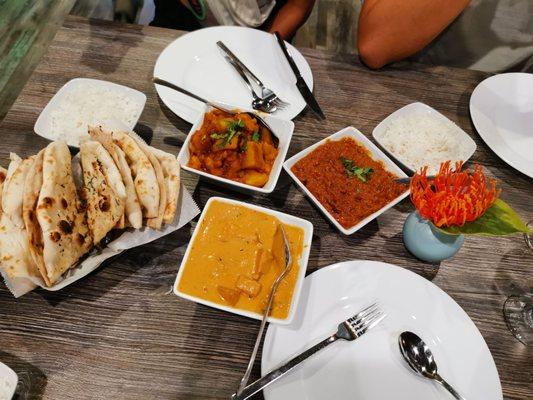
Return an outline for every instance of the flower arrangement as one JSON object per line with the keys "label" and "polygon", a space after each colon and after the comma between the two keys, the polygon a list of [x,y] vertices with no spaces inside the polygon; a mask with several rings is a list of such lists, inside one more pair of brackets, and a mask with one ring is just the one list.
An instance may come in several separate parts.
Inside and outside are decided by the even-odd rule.
{"label": "flower arrangement", "polygon": [[450,161],[448,161],[441,164],[439,171],[431,180],[427,175],[427,167],[423,168],[413,176],[410,186],[411,194],[411,200],[421,216],[445,233],[456,235],[463,234],[476,234],[496,236],[518,233],[529,233],[530,229],[526,225],[509,205],[499,198],[501,190],[497,188],[496,180],[487,178],[481,165],[475,165],[472,171],[462,170],[463,162],[457,162],[453,170]]}

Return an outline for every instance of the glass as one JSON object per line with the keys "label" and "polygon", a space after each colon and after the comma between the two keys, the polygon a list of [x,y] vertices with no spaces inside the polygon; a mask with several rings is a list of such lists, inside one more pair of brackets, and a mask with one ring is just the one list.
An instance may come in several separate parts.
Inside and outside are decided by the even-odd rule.
{"label": "glass", "polygon": [[[508,297],[504,304],[503,310],[506,323],[509,329],[519,341],[526,345],[533,345],[533,294],[524,294],[522,295],[512,295]],[[523,236],[528,247],[533,251],[533,244],[530,236],[527,233]],[[533,220],[527,223],[528,227],[533,224]]]}

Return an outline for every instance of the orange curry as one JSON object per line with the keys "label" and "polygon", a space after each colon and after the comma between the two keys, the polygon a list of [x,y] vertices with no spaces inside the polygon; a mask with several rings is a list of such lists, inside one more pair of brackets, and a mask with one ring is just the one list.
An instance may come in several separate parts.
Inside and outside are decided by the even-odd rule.
{"label": "orange curry", "polygon": [[296,163],[291,169],[298,178],[340,224],[345,228],[351,228],[365,218],[378,210],[407,190],[407,186],[394,182],[396,176],[385,169],[381,161],[376,161],[372,159],[368,150],[352,138],[343,138],[337,141],[327,141]]}
{"label": "orange curry", "polygon": [[270,173],[278,152],[271,132],[250,115],[245,113],[238,113],[234,115],[218,110],[214,110],[205,114],[203,124],[192,136],[189,145],[190,158],[188,166],[211,174],[261,188],[268,182]]}

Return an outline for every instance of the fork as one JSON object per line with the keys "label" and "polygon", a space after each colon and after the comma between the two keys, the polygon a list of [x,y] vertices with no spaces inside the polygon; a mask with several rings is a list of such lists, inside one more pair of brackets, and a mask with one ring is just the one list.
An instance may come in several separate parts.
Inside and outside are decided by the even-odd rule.
{"label": "fork", "polygon": [[354,316],[339,324],[336,333],[318,343],[292,359],[275,370],[270,372],[261,378],[244,388],[240,394],[234,393],[231,398],[233,400],[245,400],[257,393],[265,387],[275,381],[312,355],[338,340],[343,339],[348,341],[352,341],[358,338],[380,322],[386,315],[377,303],[373,303]]}
{"label": "fork", "polygon": [[259,78],[221,41],[217,41],[217,46],[228,56],[229,60],[235,64],[246,73],[261,90],[261,99],[268,104],[272,104],[274,106],[278,109],[282,109],[287,107],[291,104],[280,99],[272,90],[265,86]]}

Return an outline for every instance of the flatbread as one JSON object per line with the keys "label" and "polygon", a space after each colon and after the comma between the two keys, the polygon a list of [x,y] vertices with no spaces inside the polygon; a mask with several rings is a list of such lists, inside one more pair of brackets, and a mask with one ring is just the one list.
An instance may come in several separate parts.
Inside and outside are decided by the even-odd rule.
{"label": "flatbread", "polygon": [[120,172],[126,193],[125,204],[125,214],[129,223],[129,225],[136,229],[140,229],[142,226],[142,213],[141,208],[133,180],[131,171],[126,160],[124,152],[113,141],[111,133],[102,130],[100,126],[96,128],[90,128],[89,133],[91,137],[101,143],[109,153],[113,159]]}
{"label": "flatbread", "polygon": [[171,223],[174,219],[176,212],[181,187],[180,180],[180,166],[176,157],[159,149],[150,146],[150,151],[156,156],[162,167],[164,176],[167,198],[166,206],[163,218],[163,222],[167,224]]}
{"label": "flatbread", "polygon": [[114,162],[109,154],[99,142],[90,140],[92,141],[85,141],[80,144],[80,158],[83,171],[84,185],[84,196],[87,203],[87,221],[92,238],[93,244],[98,244],[105,236],[110,231],[116,226],[124,214],[126,192],[122,180],[120,173]]}
{"label": "flatbread", "polygon": [[43,159],[43,181],[36,209],[37,218],[43,232],[43,255],[48,279],[52,285],[83,255],[91,248],[92,242],[87,223],[85,210],[82,206],[78,197],[72,174],[70,153],[65,141],[57,141],[49,144],[45,149]]}
{"label": "flatbread", "polygon": [[112,132],[112,138],[125,154],[126,160],[130,168],[135,188],[140,204],[142,212],[144,218],[157,218],[159,214],[160,196],[160,191],[155,170],[147,155],[141,149],[135,140],[130,137],[126,132]]}
{"label": "flatbread", "polygon": [[22,202],[25,178],[33,161],[33,157],[22,160],[16,154],[12,153],[10,155],[12,161],[9,166],[5,183],[3,188],[2,203],[3,212],[9,214],[14,225],[20,228],[24,228],[24,223],[22,217]]}
{"label": "flatbread", "polygon": [[162,167],[157,158],[152,152],[147,144],[133,132],[130,136],[137,144],[141,150],[145,153],[153,167],[156,174],[157,182],[159,190],[159,200],[158,213],[156,217],[147,219],[146,224],[150,227],[156,229],[160,229],[162,225],[167,203],[167,198],[165,180]]}
{"label": "flatbread", "polygon": [[29,253],[41,276],[47,286],[52,286],[46,272],[43,255],[43,242],[42,231],[36,216],[36,212],[37,204],[43,180],[43,164],[44,148],[36,155],[33,163],[29,169],[25,179],[23,196],[22,215],[25,226],[27,236]]}
{"label": "flatbread", "polygon": [[7,174],[7,170],[4,168],[0,166],[0,218],[1,216],[3,211],[2,204],[2,197],[3,187]]}

